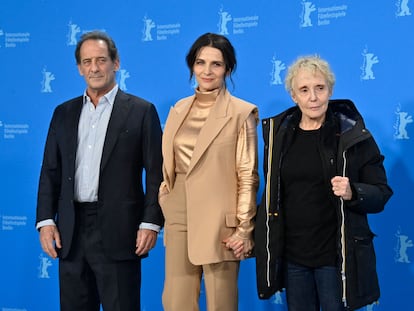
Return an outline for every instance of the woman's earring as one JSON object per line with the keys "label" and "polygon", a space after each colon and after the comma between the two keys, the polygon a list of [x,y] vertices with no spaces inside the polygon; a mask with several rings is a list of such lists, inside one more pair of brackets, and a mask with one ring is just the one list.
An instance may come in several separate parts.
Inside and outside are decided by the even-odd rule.
{"label": "woman's earring", "polygon": [[191,78],[191,82],[190,84],[192,89],[196,89],[198,86],[198,84],[194,76]]}

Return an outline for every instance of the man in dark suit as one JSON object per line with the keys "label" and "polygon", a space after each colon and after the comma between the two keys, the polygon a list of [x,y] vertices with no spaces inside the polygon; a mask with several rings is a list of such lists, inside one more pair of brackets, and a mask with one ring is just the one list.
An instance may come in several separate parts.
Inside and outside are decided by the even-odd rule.
{"label": "man in dark suit", "polygon": [[[156,243],[157,233],[163,224],[163,218],[158,202],[158,189],[162,178],[161,127],[155,107],[147,101],[119,90],[116,81],[116,73],[120,66],[118,51],[112,39],[104,32],[95,31],[83,34],[76,48],[75,55],[79,71],[86,81],[87,87],[83,95],[59,105],[54,111],[47,138],[38,191],[36,226],[40,233],[40,240],[43,250],[53,258],[59,257],[60,306],[62,311],[98,311],[101,304],[105,311],[138,311],[140,307],[141,260]],[[142,181],[145,170],[145,188]]]}

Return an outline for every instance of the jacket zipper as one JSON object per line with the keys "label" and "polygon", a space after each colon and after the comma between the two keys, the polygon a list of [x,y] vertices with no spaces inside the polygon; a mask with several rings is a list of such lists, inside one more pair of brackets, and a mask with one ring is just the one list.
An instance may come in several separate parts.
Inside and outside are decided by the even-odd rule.
{"label": "jacket zipper", "polygon": [[266,267],[267,265],[266,274],[266,278],[268,287],[272,286],[271,285],[270,276],[270,240],[269,242],[270,234],[269,218],[271,215],[270,210],[270,201],[271,179],[271,173],[273,150],[273,132],[274,124],[273,119],[269,119],[270,123],[269,127],[269,143],[267,164],[266,189],[266,232],[267,230],[266,238],[267,236],[266,245],[267,260]]}
{"label": "jacket zipper", "polygon": [[[347,285],[346,274],[346,249],[345,232],[345,228],[344,201],[342,197],[340,197],[340,201],[341,223],[341,254],[342,258],[341,267],[342,291],[342,300],[345,307],[347,307],[346,290]],[[343,161],[343,165],[342,176],[346,178],[346,168],[347,164],[346,151],[345,149],[342,154]]]}
{"label": "jacket zipper", "polygon": [[[347,287],[346,270],[346,252],[345,229],[345,215],[344,208],[345,210],[345,205],[344,201],[342,197],[340,197],[340,202],[341,224],[341,254],[342,258],[341,267],[342,292],[342,300],[345,307],[347,307],[347,302],[346,291]],[[346,154],[349,147],[367,138],[365,135],[367,133],[366,129],[362,129],[362,135],[361,135],[346,147],[344,147],[344,151],[342,153],[343,164],[342,171],[342,177],[346,177],[347,160],[347,156]]]}

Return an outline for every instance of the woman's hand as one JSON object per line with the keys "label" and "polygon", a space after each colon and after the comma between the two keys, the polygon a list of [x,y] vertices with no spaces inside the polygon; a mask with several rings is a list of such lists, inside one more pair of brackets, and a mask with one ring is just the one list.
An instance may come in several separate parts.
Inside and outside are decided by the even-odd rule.
{"label": "woman's hand", "polygon": [[336,176],[331,179],[331,183],[333,192],[336,196],[341,197],[345,200],[351,200],[352,198],[352,191],[348,177]]}
{"label": "woman's hand", "polygon": [[233,251],[235,257],[241,260],[250,257],[252,248],[253,248],[253,242],[249,239],[243,239],[234,235],[230,237],[223,240],[225,247],[229,250]]}
{"label": "woman's hand", "polygon": [[158,197],[158,201],[160,205],[162,205],[161,202],[167,194],[169,194],[170,191],[165,181],[163,181],[160,186],[159,188]]}

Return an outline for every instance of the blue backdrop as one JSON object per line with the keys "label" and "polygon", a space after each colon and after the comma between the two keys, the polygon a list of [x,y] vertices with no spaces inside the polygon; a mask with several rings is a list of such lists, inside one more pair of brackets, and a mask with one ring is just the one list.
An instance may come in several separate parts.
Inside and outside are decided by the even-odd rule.
{"label": "blue backdrop", "polygon": [[[73,50],[82,32],[97,29],[106,31],[116,40],[121,56],[121,69],[118,76],[118,83],[122,89],[145,98],[156,105],[162,122],[166,119],[169,109],[179,98],[192,94],[192,83],[184,61],[187,50],[195,39],[204,32],[215,32],[227,35],[236,48],[239,65],[234,77],[235,86],[229,90],[235,95],[258,105],[261,118],[271,116],[293,105],[283,85],[286,69],[299,55],[318,54],[330,62],[337,78],[333,98],[350,98],[356,103],[386,158],[385,163],[391,185],[396,192],[383,213],[369,216],[372,229],[378,235],[375,241],[382,294],[379,304],[368,306],[362,310],[413,310],[412,296],[414,288],[413,241],[414,234],[412,200],[414,172],[412,135],[414,107],[413,82],[414,62],[413,17],[414,4],[406,0],[311,0],[276,1],[272,0],[238,1],[223,0],[195,1],[152,0],[148,1],[124,0],[115,1],[43,0],[0,0],[0,56],[1,70],[0,97],[0,242],[1,248],[0,311],[58,310],[57,262],[45,256],[40,247],[34,225],[37,185],[45,139],[52,112],[56,105],[83,92],[85,85],[76,68]],[[143,263],[142,310],[151,311],[161,310],[161,296],[164,274],[164,251],[161,235],[157,246]],[[266,301],[258,301],[255,283],[254,258],[242,263],[240,278],[240,310],[286,310],[284,294],[278,294]],[[259,126],[260,144],[260,159],[262,154],[261,128]]]}

